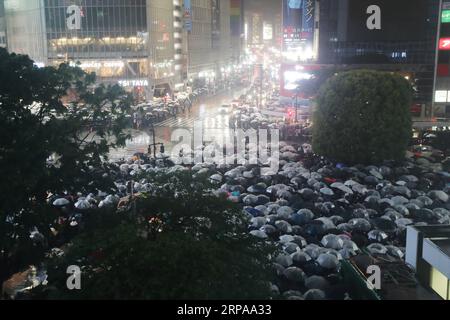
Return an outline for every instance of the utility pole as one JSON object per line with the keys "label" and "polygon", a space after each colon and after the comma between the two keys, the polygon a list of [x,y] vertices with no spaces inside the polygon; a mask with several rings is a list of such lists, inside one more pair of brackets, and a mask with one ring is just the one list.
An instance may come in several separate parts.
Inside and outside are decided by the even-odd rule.
{"label": "utility pole", "polygon": [[[152,121],[150,124],[151,127],[150,128],[152,136],[153,143],[149,145],[148,150],[148,154],[152,154],[153,152],[153,158],[156,159],[156,147],[159,146],[161,147],[161,150],[164,150],[164,144],[162,143],[156,143],[156,137],[154,125],[153,120]],[[163,153],[163,151],[160,152]]]}
{"label": "utility pole", "polygon": [[435,102],[435,98],[437,86],[437,75],[439,59],[439,44],[441,32],[442,14],[443,1],[441,0],[439,1],[438,18],[437,32],[436,43],[435,62],[434,71],[434,76],[433,89],[432,96],[431,115],[431,119],[435,118],[434,117]]}

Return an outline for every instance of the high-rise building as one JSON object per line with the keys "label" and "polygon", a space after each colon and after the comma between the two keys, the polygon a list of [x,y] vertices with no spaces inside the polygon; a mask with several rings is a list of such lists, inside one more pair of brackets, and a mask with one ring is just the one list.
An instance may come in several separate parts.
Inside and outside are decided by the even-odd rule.
{"label": "high-rise building", "polygon": [[264,45],[268,47],[279,46],[278,37],[280,36],[281,28],[281,1],[265,0],[245,0],[245,11],[246,39],[246,45],[249,46],[257,46],[256,47]]}
{"label": "high-rise building", "polygon": [[[379,0],[375,1],[367,0],[320,0],[319,62],[323,64],[338,64],[356,67],[365,65],[373,69],[396,71],[403,74],[414,82],[414,86],[416,90],[414,98],[416,103],[425,104],[431,104],[432,98],[438,13],[439,0]],[[380,26],[371,26],[372,18],[380,9]],[[375,11],[369,10],[369,7],[376,5]]]}
{"label": "high-rise building", "polygon": [[2,0],[0,0],[0,47],[5,48],[6,48],[7,44],[6,31],[6,23],[4,15],[4,1]]}
{"label": "high-rise building", "polygon": [[232,55],[233,63],[238,64],[241,60],[242,50],[244,38],[244,0],[230,0],[230,17],[231,41]]}
{"label": "high-rise building", "polygon": [[[100,83],[117,83],[131,90],[142,92],[151,97],[155,89],[162,88],[173,90],[181,89],[188,81],[188,70],[192,70],[190,78],[208,70],[219,70],[230,63],[232,56],[232,49],[230,37],[230,0],[135,0],[131,1],[115,0],[5,0],[5,16],[9,50],[16,53],[27,54],[39,65],[57,65],[63,62],[78,64],[85,70],[96,72]],[[186,16],[186,7],[188,7],[190,16]]]}
{"label": "high-rise building", "polygon": [[187,46],[188,75],[189,79],[194,79],[197,77],[203,78],[209,81],[217,80],[220,75],[222,68],[228,68],[233,62],[233,54],[231,38],[231,5],[230,0],[191,0],[192,6],[192,30],[186,34]]}

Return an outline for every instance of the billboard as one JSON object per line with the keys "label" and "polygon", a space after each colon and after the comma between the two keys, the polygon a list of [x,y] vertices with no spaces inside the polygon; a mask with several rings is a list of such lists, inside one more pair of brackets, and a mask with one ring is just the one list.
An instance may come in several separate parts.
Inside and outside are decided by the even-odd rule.
{"label": "billboard", "polygon": [[442,11],[441,22],[444,23],[450,23],[450,10],[444,10]]}
{"label": "billboard", "polygon": [[273,25],[269,23],[265,22],[264,21],[263,28],[263,40],[267,41],[269,40],[273,40]]}
{"label": "billboard", "polygon": [[[398,41],[412,41],[424,39],[425,33],[429,27],[427,29],[427,21],[429,13],[427,0],[349,0],[348,11],[347,41],[358,42]],[[368,20],[371,16],[368,9],[374,5],[380,8],[381,29],[369,29],[367,25]]]}
{"label": "billboard", "polygon": [[282,64],[280,70],[280,95],[283,97],[293,97],[297,94],[299,83],[299,81],[304,80],[313,79],[315,72],[324,68],[320,65],[308,64],[288,64]]}
{"label": "billboard", "polygon": [[183,15],[184,23],[184,28],[189,32],[193,31],[192,30],[192,11],[191,0],[184,0],[184,11]]}
{"label": "billboard", "polygon": [[303,0],[283,0],[283,42],[285,49],[292,47],[297,47],[301,45],[302,39],[302,26],[303,4]]}
{"label": "billboard", "polygon": [[315,0],[303,0],[302,25],[302,38],[308,42],[312,45],[312,43],[314,36],[314,31],[315,9]]}
{"label": "billboard", "polygon": [[450,50],[450,38],[442,38],[440,39],[439,40],[439,50]]}

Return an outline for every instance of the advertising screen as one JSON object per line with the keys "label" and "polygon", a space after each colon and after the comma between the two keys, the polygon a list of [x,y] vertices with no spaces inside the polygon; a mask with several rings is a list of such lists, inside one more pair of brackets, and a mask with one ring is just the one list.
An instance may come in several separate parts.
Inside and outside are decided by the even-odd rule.
{"label": "advertising screen", "polygon": [[299,80],[304,80],[313,79],[315,71],[322,69],[323,67],[319,65],[307,64],[282,64],[280,70],[280,95],[283,97],[292,97],[296,95],[297,89],[299,85]]}
{"label": "advertising screen", "polygon": [[302,26],[303,4],[303,0],[283,0],[283,32],[284,44],[285,48],[299,46],[301,42],[302,38]]}
{"label": "advertising screen", "polygon": [[263,25],[263,40],[272,40],[273,38],[273,25],[269,23],[265,22]]}
{"label": "advertising screen", "polygon": [[442,23],[450,23],[450,10],[443,10],[442,12],[442,16],[441,19]]}
{"label": "advertising screen", "polygon": [[450,50],[450,38],[441,38],[439,41],[439,49],[442,50]]}

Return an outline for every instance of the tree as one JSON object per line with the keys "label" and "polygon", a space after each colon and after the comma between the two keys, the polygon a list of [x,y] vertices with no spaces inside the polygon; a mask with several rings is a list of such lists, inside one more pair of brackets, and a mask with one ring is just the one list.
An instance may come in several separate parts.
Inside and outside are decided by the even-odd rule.
{"label": "tree", "polygon": [[[270,297],[270,288],[268,284],[273,274],[269,255],[275,253],[274,248],[263,241],[248,234],[248,219],[237,205],[216,196],[211,192],[206,180],[193,180],[191,172],[159,176],[150,180],[155,192],[141,195],[137,200],[135,210],[132,204],[122,212],[109,215],[110,219],[104,219],[102,224],[95,223],[79,236],[74,239],[65,255],[50,261],[48,271],[49,287],[44,297],[50,299],[264,299]],[[66,287],[66,268],[70,265],[80,265],[83,271],[81,280],[82,290],[69,291]]]}
{"label": "tree", "polygon": [[315,152],[330,159],[351,164],[358,163],[376,163],[386,160],[402,160],[412,134],[412,122],[410,112],[412,90],[410,84],[402,76],[384,72],[358,70],[339,74],[331,79],[321,88],[317,98],[317,107],[313,119],[313,147]]}
{"label": "tree", "polygon": [[[105,162],[110,148],[124,145],[127,136],[122,131],[125,126],[127,114],[132,100],[119,86],[94,86],[96,74],[88,74],[79,69],[62,64],[57,68],[50,67],[38,68],[27,56],[11,54],[0,48],[0,177],[0,258],[0,283],[13,272],[41,258],[44,250],[31,241],[30,233],[35,227],[46,237],[50,232],[49,227],[58,214],[46,203],[49,194],[68,194],[72,192],[95,192],[100,189],[107,190],[115,187],[108,173],[110,169]],[[74,93],[74,99],[69,97],[68,93]]]}

